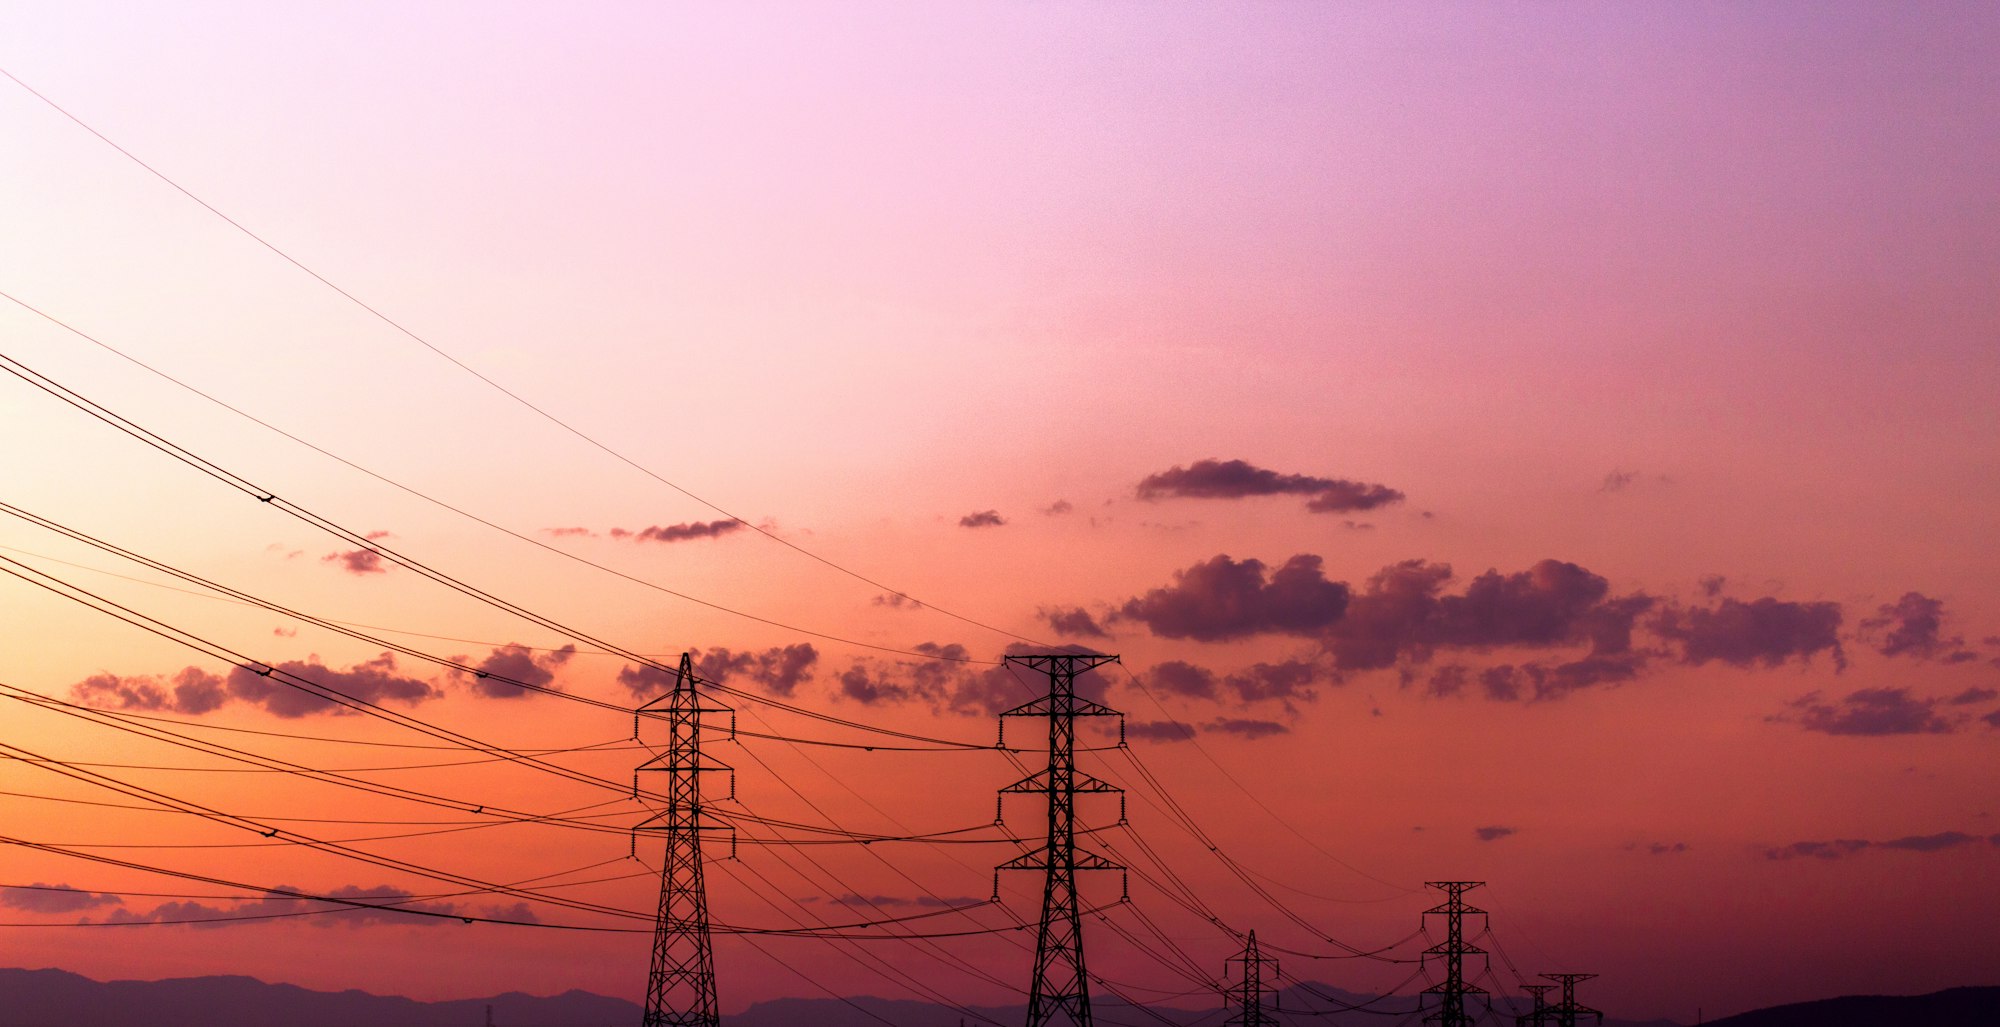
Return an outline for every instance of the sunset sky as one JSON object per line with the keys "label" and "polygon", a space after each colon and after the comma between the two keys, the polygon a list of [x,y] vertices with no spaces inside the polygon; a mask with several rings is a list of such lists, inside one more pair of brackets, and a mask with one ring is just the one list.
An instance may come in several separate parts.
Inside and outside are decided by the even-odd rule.
{"label": "sunset sky", "polygon": [[[566,766],[623,786],[646,758],[628,714],[661,680],[598,641],[671,663],[685,650],[737,695],[739,739],[710,746],[733,776],[739,831],[736,859],[709,865],[712,916],[732,926],[844,925],[983,902],[1015,846],[991,826],[996,795],[1040,754],[843,749],[755,736],[936,749],[779,708],[980,746],[1041,681],[991,666],[1004,655],[1073,645],[1122,656],[1086,688],[1126,715],[1129,752],[1092,727],[1083,767],[1129,788],[1129,822],[1087,840],[1135,873],[1087,875],[1090,966],[1126,997],[1203,1009],[1241,930],[1284,947],[1289,974],[1363,992],[1406,982],[1413,964],[1310,957],[1385,946],[1413,959],[1429,879],[1483,880],[1495,992],[1546,971],[1595,971],[1582,997],[1618,1019],[1706,1017],[1812,998],[2000,983],[2000,556],[2000,189],[2000,9],[1988,4],[505,4],[242,4],[0,6],[0,356],[0,639],[0,836],[68,850],[0,846],[0,963],[130,979],[219,973],[432,998],[575,989],[642,997],[659,842],[622,831],[649,814],[625,794],[328,706],[32,583],[38,571],[226,648],[483,742]],[[1023,1001],[1033,931],[888,942],[724,935],[715,944],[722,1007],[831,992],[997,1005]],[[52,531],[26,514],[380,639],[606,704],[525,693],[215,594]],[[422,909],[541,927],[352,912],[244,920],[301,905],[146,868],[324,895],[411,895]],[[118,728],[142,726],[456,802],[444,807],[249,766]],[[53,398],[28,368],[281,499],[263,503]],[[1010,871],[993,905],[879,929],[952,934],[1034,921],[1039,881]],[[593,639],[486,606],[285,512],[288,503]],[[300,845],[299,836],[615,911],[469,889]],[[91,772],[285,830],[269,839],[59,772]],[[772,845],[826,825],[877,836],[978,828],[947,843]],[[1014,798],[1007,828],[1031,838],[1042,812]],[[1085,800],[1086,822],[1112,825],[1116,800]]]}

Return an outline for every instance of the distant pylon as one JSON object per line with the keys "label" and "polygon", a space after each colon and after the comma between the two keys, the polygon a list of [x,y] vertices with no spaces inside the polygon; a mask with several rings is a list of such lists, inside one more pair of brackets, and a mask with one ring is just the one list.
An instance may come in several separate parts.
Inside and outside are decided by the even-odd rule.
{"label": "distant pylon", "polygon": [[1123,790],[1075,769],[1074,719],[1083,716],[1123,716],[1118,712],[1074,694],[1075,675],[1119,658],[1105,655],[1046,654],[1005,657],[1005,661],[1045,673],[1050,683],[1048,695],[1004,712],[1000,716],[1040,716],[1049,718],[1048,768],[1001,789],[1001,795],[1023,793],[1045,794],[1049,803],[1046,844],[999,865],[998,870],[1042,870],[1046,875],[1026,1027],[1045,1027],[1052,1024],[1093,1027],[1074,874],[1081,870],[1124,870],[1123,866],[1075,846],[1075,797],[1077,793],[1117,793]]}
{"label": "distant pylon", "polygon": [[1466,914],[1481,914],[1485,912],[1465,903],[1461,897],[1465,892],[1481,886],[1484,882],[1445,881],[1427,882],[1427,886],[1445,891],[1448,897],[1446,902],[1425,911],[1425,915],[1444,915],[1447,920],[1447,935],[1444,941],[1425,950],[1424,956],[1440,955],[1445,958],[1446,980],[1427,989],[1423,993],[1440,995],[1441,1005],[1437,1012],[1425,1017],[1425,1022],[1435,1022],[1444,1027],[1468,1027],[1473,1019],[1466,1013],[1464,1000],[1467,995],[1485,994],[1485,990],[1466,983],[1463,972],[1463,956],[1484,954],[1484,950],[1470,944],[1464,940],[1463,919]]}
{"label": "distant pylon", "polygon": [[1559,983],[1562,996],[1561,1002],[1549,1008],[1549,1021],[1561,1027],[1577,1027],[1579,1018],[1588,1014],[1601,1024],[1603,1017],[1601,1011],[1577,1003],[1575,997],[1575,987],[1578,982],[1595,978],[1598,974],[1586,973],[1545,973],[1540,976]]}
{"label": "distant pylon", "polygon": [[1233,991],[1235,1010],[1224,1022],[1226,1027],[1276,1027],[1278,1021],[1263,1004],[1264,995],[1271,992],[1263,983],[1263,966],[1270,963],[1275,969],[1278,960],[1261,955],[1254,930],[1248,934],[1245,950],[1226,962],[1241,962],[1243,966],[1241,982]]}
{"label": "distant pylon", "polygon": [[701,837],[704,832],[730,829],[702,807],[701,773],[732,769],[701,754],[701,714],[732,712],[729,708],[705,701],[698,693],[690,655],[683,653],[672,690],[635,710],[635,737],[639,716],[666,720],[670,734],[667,751],[641,764],[634,773],[635,797],[638,771],[659,771],[667,774],[667,809],[636,825],[636,830],[664,832],[666,844],[642,1027],[716,1027],[719,1021],[709,919],[704,882]]}
{"label": "distant pylon", "polygon": [[1555,989],[1556,985],[1539,984],[1535,985],[1523,985],[1523,990],[1531,995],[1533,1002],[1531,1010],[1527,1013],[1516,1017],[1517,1027],[1545,1027],[1549,1022],[1550,1008],[1546,996],[1547,992]]}

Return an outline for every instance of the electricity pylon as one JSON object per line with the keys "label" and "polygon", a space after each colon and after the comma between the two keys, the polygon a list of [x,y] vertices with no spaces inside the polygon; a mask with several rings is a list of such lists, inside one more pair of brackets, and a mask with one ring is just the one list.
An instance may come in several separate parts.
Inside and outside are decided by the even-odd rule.
{"label": "electricity pylon", "polygon": [[1464,941],[1463,919],[1466,914],[1483,914],[1484,911],[1466,904],[1461,897],[1465,892],[1481,886],[1484,882],[1445,881],[1425,883],[1429,886],[1447,892],[1447,901],[1426,911],[1424,915],[1444,915],[1447,920],[1447,935],[1444,941],[1425,950],[1424,956],[1440,955],[1445,958],[1446,980],[1425,990],[1424,994],[1440,995],[1441,1005],[1437,1012],[1425,1017],[1425,1022],[1435,1022],[1444,1027],[1468,1027],[1473,1022],[1465,1009],[1465,996],[1486,994],[1485,990],[1466,983],[1463,972],[1463,956],[1468,955],[1483,955],[1485,951]]}
{"label": "electricity pylon", "polygon": [[1225,962],[1225,978],[1228,962],[1241,962],[1243,966],[1242,979],[1233,996],[1236,1009],[1225,1022],[1225,1027],[1277,1027],[1278,1021],[1263,1004],[1264,995],[1274,991],[1263,984],[1263,966],[1268,963],[1275,968],[1278,960],[1261,956],[1254,929],[1248,935],[1245,950]]}
{"label": "electricity pylon", "polygon": [[1550,1021],[1560,1027],[1576,1027],[1580,1016],[1587,1015],[1594,1017],[1600,1024],[1604,1016],[1599,1010],[1578,1004],[1575,998],[1575,987],[1578,982],[1594,978],[1599,975],[1589,973],[1545,973],[1540,976],[1559,983],[1562,997],[1560,1004],[1549,1007]]}
{"label": "electricity pylon", "polygon": [[1049,723],[1048,767],[1000,790],[1002,795],[1028,793],[1047,795],[1048,818],[1046,844],[999,865],[996,870],[1039,870],[1045,873],[1042,913],[1039,926],[1026,1027],[1046,1027],[1050,1024],[1093,1027],[1075,879],[1078,870],[1124,870],[1121,865],[1075,845],[1075,798],[1078,793],[1119,793],[1123,790],[1075,768],[1074,749],[1075,717],[1123,715],[1119,712],[1074,694],[1075,675],[1118,659],[1115,655],[1046,654],[1005,657],[1005,661],[1045,673],[1050,683],[1048,695],[1003,712],[1000,716],[1047,716]]}
{"label": "electricity pylon", "polygon": [[665,720],[671,732],[667,751],[641,764],[634,772],[635,798],[639,771],[658,771],[667,774],[667,808],[635,826],[635,830],[663,832],[666,842],[642,1027],[716,1027],[719,1021],[709,919],[703,872],[702,833],[731,829],[702,806],[701,773],[732,769],[701,754],[702,714],[734,712],[729,708],[706,700],[697,692],[690,655],[683,653],[672,691],[635,709],[635,737],[639,716]]}
{"label": "electricity pylon", "polygon": [[1546,996],[1547,992],[1555,989],[1555,985],[1541,984],[1537,985],[1523,985],[1523,990],[1531,995],[1533,1002],[1531,1010],[1527,1013],[1516,1017],[1517,1027],[1545,1027],[1549,1022],[1550,1008]]}

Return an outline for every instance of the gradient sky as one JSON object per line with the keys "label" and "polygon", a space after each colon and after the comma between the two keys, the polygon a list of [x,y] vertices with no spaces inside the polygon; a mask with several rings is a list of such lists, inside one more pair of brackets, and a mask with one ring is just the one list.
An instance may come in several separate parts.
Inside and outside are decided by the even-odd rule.
{"label": "gradient sky", "polygon": [[[1364,5],[626,5],[74,4],[0,8],[0,66],[162,173],[400,324],[678,487],[672,489],[539,418],[263,248],[12,82],[0,81],[0,351],[294,501],[479,585],[645,654],[699,649],[735,685],[854,720],[983,742],[1027,686],[872,646],[997,659],[1018,636],[1121,653],[1103,699],[1128,713],[1135,753],[1205,832],[1326,936],[1375,947],[1417,929],[1425,879],[1482,879],[1494,937],[1523,972],[1594,970],[1585,998],[1616,1017],[1685,1019],[1847,992],[1916,992],[2000,980],[1990,936],[1999,909],[2000,457],[1992,412],[2000,387],[2000,12],[1986,4]],[[532,665],[561,690],[629,705],[617,656],[492,653],[507,642],[554,651],[571,640],[472,603],[201,477],[10,378],[0,381],[0,500],[225,583],[446,654]],[[577,987],[638,998],[646,937],[314,917],[223,926],[11,927],[172,916],[174,901],[234,910],[212,887],[8,847],[0,856],[0,922],[14,962],[111,978],[226,973],[435,998]],[[229,691],[228,667],[7,577],[0,683],[202,725],[184,730],[319,767],[383,767],[463,761],[406,731]],[[431,690],[397,709],[519,749],[618,744],[629,718],[549,698],[499,698],[407,658],[370,678],[381,649],[161,584],[161,577],[4,517],[0,553],[272,662],[317,661],[350,687]],[[997,754],[809,752],[749,739],[731,752],[742,810],[890,834],[978,825],[1017,770]],[[281,845],[234,849],[244,834],[169,814],[49,800],[127,801],[17,761],[0,767],[0,834],[271,885],[441,892],[435,884]],[[750,846],[710,871],[717,919],[760,926],[810,914],[838,924],[939,899],[985,898],[1006,844],[790,850]],[[291,778],[215,771],[218,761],[9,702],[1,740],[235,813],[366,821],[460,818]],[[493,880],[613,877],[574,894],[646,910],[655,886],[619,835],[501,826],[358,846]],[[1102,836],[1134,863],[1142,839],[1234,927],[1303,951],[1331,951],[1249,891],[1172,818],[1122,753],[1093,752],[1088,768],[1132,785],[1131,829]],[[723,938],[717,956],[724,1008],[818,990],[780,963],[847,993],[911,994],[828,942]],[[561,550],[788,628],[729,614],[598,572],[444,511],[193,396],[19,306],[25,304],[347,460]],[[605,795],[510,767],[368,771],[375,779],[552,813]],[[1193,987],[1119,935],[1137,920],[1087,923],[1093,967],[1147,997]],[[1213,975],[1237,946],[1135,877],[1134,903]],[[868,951],[970,1003],[1019,997],[904,943]],[[1027,955],[990,937],[937,944],[1008,984],[1027,980]],[[1394,985],[1408,969],[1293,958],[1291,972],[1357,990]],[[816,555],[992,629],[904,601],[747,530],[665,531],[727,520],[718,507]],[[835,727],[742,704],[745,729],[853,739]],[[623,747],[561,759],[619,781],[645,753]],[[185,667],[224,680],[214,710],[173,696]],[[812,645],[802,677],[759,673],[756,656]],[[318,838],[371,838],[395,827],[301,823]],[[1034,881],[1005,881],[1009,909],[1034,916]],[[506,910],[511,900],[470,895],[455,910]]]}

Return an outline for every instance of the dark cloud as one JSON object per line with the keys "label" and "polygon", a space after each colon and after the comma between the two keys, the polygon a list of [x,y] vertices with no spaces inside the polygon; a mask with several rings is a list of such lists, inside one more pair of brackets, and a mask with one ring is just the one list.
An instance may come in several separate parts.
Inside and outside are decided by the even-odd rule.
{"label": "dark cloud", "polygon": [[663,526],[653,526],[637,530],[614,527],[608,533],[615,539],[629,539],[636,542],[671,543],[696,539],[719,537],[739,530],[747,526],[742,520],[724,519],[708,522],[694,522]]}
{"label": "dark cloud", "polygon": [[1167,661],[1153,667],[1147,676],[1153,689],[1176,696],[1189,698],[1214,699],[1218,696],[1216,675],[1210,670],[1181,661]]}
{"label": "dark cloud", "polygon": [[[1572,563],[1545,558],[1524,571],[1506,574],[1491,569],[1471,580],[1461,594],[1445,594],[1444,587],[1453,577],[1450,566],[1412,559],[1381,569],[1350,602],[1345,615],[1326,632],[1322,642],[1340,670],[1384,669],[1405,658],[1425,662],[1439,648],[1472,649],[1589,645],[1591,657],[1546,674],[1554,693],[1634,676],[1642,663],[1630,653],[1634,622],[1655,603],[1645,595],[1610,596],[1606,579]],[[1465,681],[1448,674],[1438,684],[1463,686]]]}
{"label": "dark cloud", "polygon": [[94,675],[72,686],[72,696],[86,705],[122,709],[197,714],[209,712],[221,706],[227,699],[222,678],[194,667],[186,667],[167,681],[151,676],[121,676],[104,673]]}
{"label": "dark cloud", "polygon": [[867,667],[855,664],[836,678],[839,696],[867,705],[903,702],[913,698],[923,697],[925,693],[911,684],[891,679]]}
{"label": "dark cloud", "polygon": [[596,532],[586,527],[578,526],[563,527],[543,528],[543,532],[554,537],[585,537],[594,538],[598,537]]}
{"label": "dark cloud", "polygon": [[1470,669],[1461,665],[1445,665],[1435,669],[1426,683],[1424,690],[1425,694],[1439,698],[1451,698],[1463,695],[1470,680]]}
{"label": "dark cloud", "polygon": [[1949,850],[1985,841],[2000,845],[1996,835],[1990,838],[1957,831],[1944,831],[1936,834],[1904,837],[1882,841],[1855,839],[1840,839],[1828,841],[1803,841],[1765,851],[1766,859],[1785,860],[1807,857],[1828,860],[1844,858],[1869,849],[1888,849],[1926,854]]}
{"label": "dark cloud", "polygon": [[1175,573],[1173,584],[1127,601],[1119,610],[1119,617],[1144,623],[1157,636],[1220,642],[1265,633],[1313,635],[1336,623],[1348,606],[1349,590],[1345,584],[1326,580],[1321,571],[1322,558],[1309,554],[1295,555],[1266,578],[1264,563],[1253,558],[1238,562],[1223,554]]}
{"label": "dark cloud", "polygon": [[1489,842],[1498,840],[1518,833],[1516,828],[1502,826],[1487,826],[1475,828],[1474,834],[1480,841]]}
{"label": "dark cloud", "polygon": [[1970,705],[1989,701],[2000,697],[2000,690],[1982,687],[1972,687],[1950,698],[1946,702],[1951,705]]}
{"label": "dark cloud", "polygon": [[1655,856],[1680,854],[1688,851],[1689,847],[1685,842],[1666,843],[1660,842],[1655,842],[1642,845],[1634,843],[1625,847],[1629,851],[1636,851]]}
{"label": "dark cloud", "polygon": [[975,528],[1001,526],[1008,522],[995,510],[985,510],[968,514],[961,517],[958,522],[959,526],[967,528]]}
{"label": "dark cloud", "polygon": [[676,682],[677,672],[661,670],[655,667],[642,665],[638,666],[627,665],[621,668],[616,678],[636,699],[650,699],[672,690]]}
{"label": "dark cloud", "polygon": [[1977,659],[1976,654],[1965,649],[1964,638],[1957,636],[1945,637],[1941,635],[1944,619],[1944,602],[1913,591],[1905,593],[1896,603],[1880,605],[1876,617],[1863,619],[1859,625],[1865,636],[1873,638],[1881,655],[1958,663]]}
{"label": "dark cloud", "polygon": [[35,913],[70,913],[107,906],[122,905],[122,896],[108,893],[97,894],[63,885],[52,885],[36,882],[30,886],[0,887],[0,906]]}
{"label": "dark cloud", "polygon": [[534,916],[524,905],[502,909],[473,909],[452,903],[415,901],[411,892],[383,885],[366,889],[350,885],[314,893],[369,904],[361,906],[295,898],[278,893],[291,889],[285,885],[265,897],[228,906],[218,906],[192,901],[171,901],[141,913],[118,908],[100,922],[111,924],[172,923],[179,921],[200,921],[189,926],[214,929],[230,927],[277,915],[315,914],[303,919],[321,928],[384,925],[434,926],[451,922],[435,916],[410,915],[398,909],[456,917],[472,915],[498,915],[535,922]]}
{"label": "dark cloud", "polygon": [[[927,895],[912,897],[881,895],[862,896],[856,893],[848,893],[826,899],[829,903],[846,906],[880,907],[899,906],[922,908],[949,908],[982,905],[986,904],[987,900],[973,897],[942,897]],[[808,897],[801,901],[812,902],[815,897]]]}
{"label": "dark cloud", "polygon": [[1073,511],[1073,504],[1066,500],[1059,499],[1047,507],[1043,508],[1041,512],[1048,516],[1059,516],[1067,514]]}
{"label": "dark cloud", "polygon": [[1952,725],[1936,714],[1937,699],[1917,699],[1905,688],[1874,688],[1854,691],[1837,703],[1820,702],[1817,691],[1791,703],[1796,713],[1789,717],[1806,730],[1835,735],[1872,736],[1945,733],[1952,730]]}
{"label": "dark cloud", "polygon": [[1074,638],[1109,638],[1108,634],[1089,612],[1079,607],[1060,608],[1044,607],[1039,610],[1039,616],[1058,636]]}
{"label": "dark cloud", "polygon": [[1830,651],[1837,668],[1844,669],[1847,661],[1838,635],[1842,620],[1841,606],[1833,602],[1791,602],[1763,596],[1748,603],[1724,597],[1715,607],[1669,607],[1662,610],[1652,626],[1656,633],[1681,645],[1683,662],[1694,665],[1718,661],[1745,668],[1757,665],[1773,668],[1793,658],[1806,661],[1819,652]]}
{"label": "dark cloud", "polygon": [[1181,721],[1169,720],[1134,722],[1129,720],[1125,726],[1125,732],[1128,738],[1153,741],[1172,742],[1192,740],[1197,732],[1194,726]]}
{"label": "dark cloud", "polygon": [[[364,547],[358,549],[327,554],[322,557],[322,562],[335,563],[347,572],[360,576],[387,572],[390,564],[381,553],[372,548]],[[365,539],[372,541],[393,537],[389,531],[373,531],[366,534]]]}
{"label": "dark cloud", "polygon": [[896,609],[905,609],[914,610],[923,608],[922,604],[906,595],[899,593],[886,593],[875,596],[871,601],[872,605]]}
{"label": "dark cloud", "polygon": [[[556,671],[573,657],[577,651],[575,645],[566,645],[560,649],[544,653],[516,643],[511,643],[493,649],[478,665],[471,681],[471,689],[483,697],[508,699],[522,698],[533,694],[532,688],[552,688]],[[520,682],[530,687],[523,687],[512,682]]]}
{"label": "dark cloud", "polygon": [[756,652],[748,651],[736,652],[726,649],[696,651],[694,667],[697,676],[710,681],[725,682],[732,677],[746,677],[771,693],[788,697],[793,695],[801,683],[811,678],[811,669],[819,660],[819,653],[809,642],[772,648]]}
{"label": "dark cloud", "polygon": [[1255,740],[1278,734],[1289,733],[1290,728],[1282,723],[1268,720],[1229,718],[1220,718],[1204,725],[1206,730],[1234,735],[1249,740]]}
{"label": "dark cloud", "polygon": [[1321,677],[1320,668],[1308,660],[1291,660],[1275,664],[1259,662],[1244,670],[1228,675],[1222,683],[1246,703],[1266,700],[1311,701],[1318,696],[1313,686]]}
{"label": "dark cloud", "polygon": [[1297,474],[1285,474],[1258,467],[1242,460],[1203,459],[1185,467],[1179,466],[1143,478],[1136,488],[1136,496],[1144,501],[1172,497],[1232,499],[1271,495],[1309,495],[1307,510],[1318,513],[1339,513],[1369,510],[1404,500],[1404,494],[1387,486]]}
{"label": "dark cloud", "polygon": [[1726,577],[1719,575],[1709,575],[1699,579],[1698,586],[1706,598],[1713,598],[1718,597],[1726,584]]}
{"label": "dark cloud", "polygon": [[[413,705],[435,697],[440,694],[431,683],[397,674],[394,656],[389,652],[341,671],[326,666],[314,655],[306,661],[288,661],[270,665],[271,669],[369,703],[397,702]],[[256,705],[281,718],[295,718],[313,714],[350,712],[344,707],[287,682],[276,673],[265,673],[239,666],[231,669],[224,684],[231,698]]]}
{"label": "dark cloud", "polygon": [[224,678],[190,666],[176,673],[169,684],[151,676],[121,677],[101,673],[71,687],[73,696],[89,705],[198,715],[212,711],[233,700],[259,706],[279,717],[294,718],[317,713],[348,712],[346,708],[286,680],[286,674],[369,703],[393,701],[414,705],[440,694],[431,683],[397,674],[393,654],[385,653],[341,671],[324,666],[317,656],[270,665],[270,670],[233,667]]}
{"label": "dark cloud", "polygon": [[1609,493],[1622,491],[1638,480],[1639,476],[1638,472],[1631,471],[1614,470],[1606,474],[1599,491]]}

